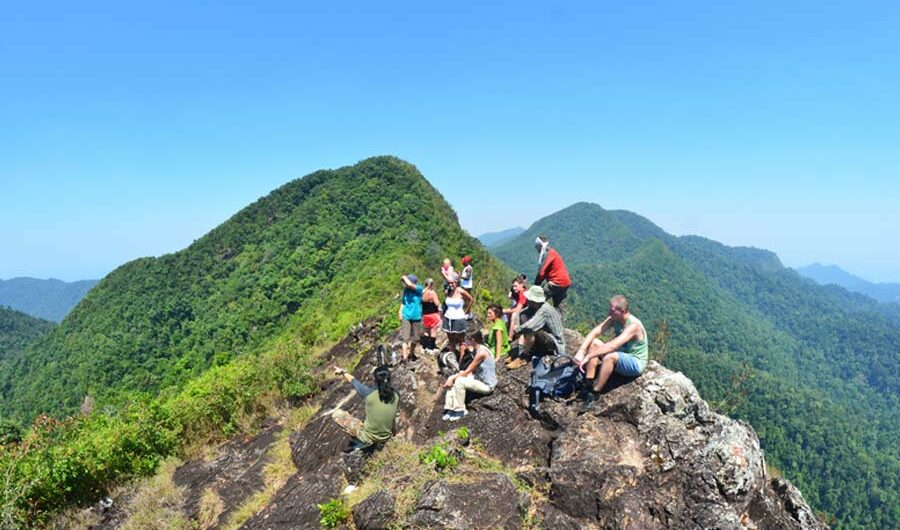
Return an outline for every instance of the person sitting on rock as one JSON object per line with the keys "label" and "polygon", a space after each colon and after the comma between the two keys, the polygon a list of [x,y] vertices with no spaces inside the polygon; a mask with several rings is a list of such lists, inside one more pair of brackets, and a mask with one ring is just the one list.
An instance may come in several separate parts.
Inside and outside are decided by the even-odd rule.
{"label": "person sitting on rock", "polygon": [[474,350],[472,360],[465,369],[448,377],[443,387],[448,389],[445,396],[445,412],[443,419],[449,421],[457,421],[468,414],[465,401],[466,391],[470,391],[478,394],[488,394],[492,392],[497,383],[495,359],[491,351],[485,346],[482,332],[479,330],[472,333],[462,347],[463,350],[470,349]]}
{"label": "person sitting on rock", "polygon": [[394,423],[399,403],[399,396],[391,385],[391,372],[386,366],[379,366],[374,371],[374,376],[376,388],[372,388],[362,383],[345,370],[335,365],[333,369],[335,374],[341,376],[352,385],[359,395],[364,399],[366,412],[365,421],[361,421],[342,409],[337,408],[332,411],[331,416],[338,425],[352,437],[348,450],[368,447],[374,444],[383,444],[393,435]]}
{"label": "person sitting on rock", "polygon": [[[614,371],[626,377],[637,377],[643,372],[648,361],[648,350],[647,333],[641,321],[629,312],[627,298],[621,294],[610,298],[608,316],[586,336],[575,357],[583,371],[586,367],[587,388],[591,390],[583,394],[586,408],[597,399],[597,395],[603,388]],[[606,343],[596,338],[609,329],[613,330],[613,339]],[[600,369],[597,376],[598,364]]]}
{"label": "person sitting on rock", "polygon": [[487,310],[487,320],[491,327],[488,332],[487,345],[494,356],[495,360],[508,353],[509,349],[509,344],[507,328],[501,317],[503,313],[499,304],[490,304]]}
{"label": "person sitting on rock", "polygon": [[515,340],[520,336],[524,337],[524,345],[518,352],[515,359],[508,362],[506,367],[513,369],[523,366],[529,358],[536,354],[541,355],[556,355],[565,353],[564,330],[560,313],[551,305],[547,303],[545,293],[540,286],[535,285],[526,290],[525,295],[528,305],[526,310],[527,320],[521,324],[511,336],[511,340]]}

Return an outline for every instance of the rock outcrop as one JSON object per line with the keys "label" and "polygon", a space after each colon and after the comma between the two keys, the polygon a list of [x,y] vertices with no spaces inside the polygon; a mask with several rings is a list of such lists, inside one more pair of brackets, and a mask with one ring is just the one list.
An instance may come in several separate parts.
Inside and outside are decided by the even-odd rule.
{"label": "rock outcrop", "polygon": [[[317,529],[323,516],[319,506],[343,498],[342,513],[357,530],[396,528],[505,529],[702,529],[809,530],[823,528],[799,492],[785,479],[768,477],[760,443],[751,426],[715,413],[699,395],[690,380],[653,362],[638,379],[614,379],[594,406],[583,413],[576,402],[544,401],[537,418],[529,415],[526,391],[530,367],[510,371],[499,365],[496,391],[469,401],[470,415],[455,423],[443,421],[443,383],[434,358],[424,354],[419,360],[393,368],[393,382],[401,397],[395,437],[381,451],[343,453],[349,439],[329,416],[337,407],[363,418],[363,404],[349,385],[327,376],[317,398],[318,412],[290,436],[291,455],[296,471],[241,528],[252,530]],[[184,490],[180,514],[206,528],[223,528],[231,513],[262,489],[261,473],[282,424],[269,422],[257,435],[237,438],[221,446],[213,459],[189,461],[174,472],[174,482]],[[371,384],[378,338],[375,324],[359,327],[322,357],[322,365],[357,363],[353,374]],[[97,528],[121,528],[127,495],[100,516]],[[214,491],[221,504],[214,519],[200,516],[203,494]],[[569,350],[576,349],[582,338],[569,330],[567,340]],[[440,454],[442,461],[425,458],[430,453]]]}
{"label": "rock outcrop", "polygon": [[[555,528],[652,529],[656,528],[785,529],[823,529],[800,494],[788,481],[769,478],[758,439],[751,426],[715,413],[699,395],[690,380],[653,362],[639,379],[616,381],[589,412],[582,414],[574,403],[545,401],[538,419],[529,416],[525,391],[529,368],[512,371],[499,367],[499,383],[493,394],[470,401],[470,415],[456,423],[443,422],[441,382],[434,359],[427,356],[394,369],[394,383],[402,397],[394,444],[406,440],[422,450],[448,439],[444,431],[465,427],[481,453],[502,469],[471,472],[459,477],[449,471],[421,485],[412,504],[398,511],[393,493],[382,488],[351,507],[357,528],[409,527],[416,528]],[[320,412],[292,437],[292,455],[298,470],[267,507],[244,524],[246,529],[317,528],[320,503],[339,497],[347,484],[364,487],[368,481],[389,481],[390,469],[372,473],[360,460],[363,456],[342,454],[348,438],[327,415],[338,406],[362,418],[362,403],[348,386],[334,382],[324,390]],[[359,349],[365,354],[353,373],[367,383],[375,366],[374,335],[357,334],[332,350],[336,361],[346,362]],[[580,338],[571,334],[570,346]]]}

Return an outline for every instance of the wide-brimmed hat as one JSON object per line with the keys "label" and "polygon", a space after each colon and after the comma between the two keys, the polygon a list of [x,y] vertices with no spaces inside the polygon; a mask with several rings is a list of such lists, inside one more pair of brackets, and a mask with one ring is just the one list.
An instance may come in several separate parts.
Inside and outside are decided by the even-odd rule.
{"label": "wide-brimmed hat", "polygon": [[546,296],[542,287],[535,285],[528,288],[525,292],[525,298],[530,301],[538,303],[544,303],[546,300]]}

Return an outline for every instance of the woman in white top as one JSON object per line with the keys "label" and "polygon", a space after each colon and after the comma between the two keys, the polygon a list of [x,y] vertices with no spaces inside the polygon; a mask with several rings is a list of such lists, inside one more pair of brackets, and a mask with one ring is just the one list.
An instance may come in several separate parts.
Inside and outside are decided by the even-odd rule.
{"label": "woman in white top", "polygon": [[452,351],[457,352],[459,345],[462,341],[467,327],[466,315],[468,311],[468,307],[473,301],[472,296],[466,291],[459,286],[459,280],[458,275],[454,273],[450,278],[448,282],[447,293],[444,303],[445,308],[442,328],[448,336],[449,345]]}

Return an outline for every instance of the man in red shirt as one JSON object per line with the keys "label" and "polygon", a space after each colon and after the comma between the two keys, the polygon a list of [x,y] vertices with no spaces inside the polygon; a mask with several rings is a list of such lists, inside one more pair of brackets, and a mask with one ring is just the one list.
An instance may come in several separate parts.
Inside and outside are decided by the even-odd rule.
{"label": "man in red shirt", "polygon": [[549,246],[549,239],[544,235],[539,235],[535,241],[535,248],[538,253],[539,270],[535,278],[534,285],[540,285],[546,280],[548,285],[546,289],[548,296],[561,315],[568,290],[571,285],[571,280],[563,259],[557,251]]}

